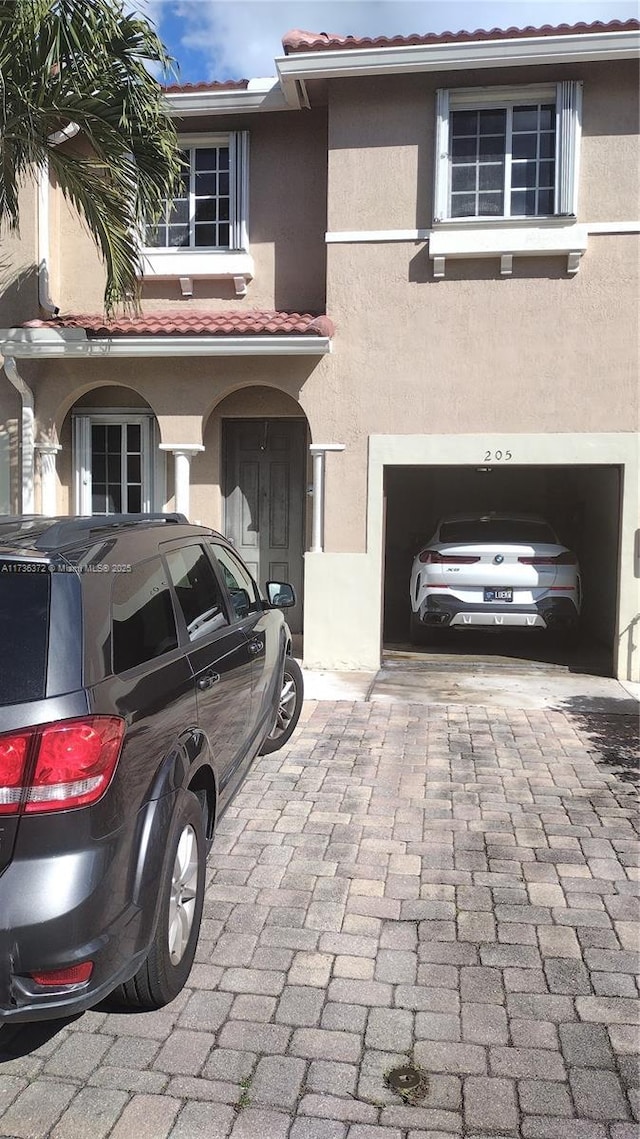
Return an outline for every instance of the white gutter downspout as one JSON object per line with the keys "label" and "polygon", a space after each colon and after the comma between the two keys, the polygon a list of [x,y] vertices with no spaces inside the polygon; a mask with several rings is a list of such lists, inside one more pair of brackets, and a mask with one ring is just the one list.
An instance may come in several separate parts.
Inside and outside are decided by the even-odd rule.
{"label": "white gutter downspout", "polygon": [[38,248],[37,252],[38,272],[38,300],[41,309],[51,316],[57,316],[60,310],[52,301],[49,289],[49,173],[48,163],[44,162],[38,170],[38,223],[37,232]]}
{"label": "white gutter downspout", "polygon": [[[51,300],[49,276],[49,165],[46,158],[39,167],[37,176],[38,194],[38,295],[40,308],[54,317],[58,315],[59,307]],[[51,134],[47,141],[52,146],[57,146],[78,135],[80,129],[78,123],[70,122],[62,129]]]}
{"label": "white gutter downspout", "polygon": [[34,398],[33,393],[19,373],[14,358],[7,355],[4,359],[4,369],[8,379],[18,392],[22,401],[21,424],[21,465],[22,469],[21,490],[21,514],[34,514]]}
{"label": "white gutter downspout", "polygon": [[324,546],[324,494],[325,460],[327,452],[341,452],[345,450],[345,444],[333,443],[310,444],[309,450],[312,456],[313,468],[312,501],[313,505],[312,526],[312,540],[311,553],[322,553]]}

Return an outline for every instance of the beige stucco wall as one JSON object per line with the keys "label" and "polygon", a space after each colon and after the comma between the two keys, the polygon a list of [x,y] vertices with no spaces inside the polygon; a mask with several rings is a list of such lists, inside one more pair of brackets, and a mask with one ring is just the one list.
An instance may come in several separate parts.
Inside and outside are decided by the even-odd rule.
{"label": "beige stucco wall", "polygon": [[22,186],[19,197],[20,226],[18,231],[11,231],[4,225],[0,230],[0,328],[10,327],[37,314],[38,285],[37,270],[37,189],[35,181],[29,180]]}
{"label": "beige stucco wall", "polygon": [[470,432],[627,431],[638,423],[638,235],[592,236],[578,275],[567,278],[562,259],[518,261],[512,278],[500,279],[495,263],[459,261],[448,266],[446,280],[433,281],[425,244],[392,243],[357,246],[359,274],[352,274],[354,245],[329,246],[328,307],[338,327],[334,353],[328,362],[334,398],[321,407],[320,434],[339,432],[339,441],[347,443],[345,454],[331,458],[327,471],[327,548],[335,550],[364,550],[367,437],[373,433],[461,433]]}
{"label": "beige stucco wall", "polygon": [[640,152],[638,129],[638,68],[632,60],[611,64],[607,63],[402,76],[334,80],[329,90],[328,230],[337,231],[430,228],[433,218],[433,176],[435,125],[435,91],[441,87],[503,86],[576,80],[583,80],[583,115],[579,209],[579,221],[629,220],[638,216],[638,175]]}
{"label": "beige stucco wall", "polygon": [[[568,276],[566,256],[514,258],[513,276],[501,279],[499,257],[446,262],[445,280],[435,280],[427,242],[370,241],[328,245],[327,310],[336,324],[335,352],[327,367],[335,397],[321,408],[320,433],[347,443],[345,454],[327,460],[327,550],[360,552],[366,548],[366,458],[370,433],[623,431],[638,423],[638,233],[591,235],[577,276]],[[428,228],[432,225],[435,91],[439,86],[471,86],[580,79],[584,80],[579,221],[637,221],[639,216],[637,67],[632,62],[446,75],[424,75],[337,80],[329,89],[328,229],[330,233]]]}
{"label": "beige stucco wall", "polygon": [[[627,233],[591,234],[577,276],[569,276],[565,257],[514,258],[513,275],[502,279],[498,257],[446,262],[445,280],[435,280],[427,242],[349,241],[328,245],[327,309],[337,326],[333,355],[327,362],[326,384],[333,397],[320,406],[316,429],[322,437],[345,443],[345,452],[326,457],[325,553],[305,556],[305,662],[313,667],[376,668],[380,658],[384,551],[383,480],[384,464],[481,463],[486,449],[508,449],[521,465],[609,463],[623,468],[621,543],[614,655],[617,675],[638,677],[638,586],[632,557],[637,520],[638,332],[639,239],[631,224]],[[330,233],[430,229],[433,218],[434,92],[438,86],[471,86],[581,79],[585,82],[578,222],[637,223],[639,218],[637,67],[626,63],[475,74],[339,80],[329,87],[328,229]]]}
{"label": "beige stucco wall", "polygon": [[202,431],[214,409],[223,399],[242,389],[256,386],[276,389],[301,406],[301,415],[310,411],[317,416],[323,388],[321,376],[326,367],[326,359],[312,356],[300,357],[265,358],[239,357],[144,358],[140,359],[22,361],[22,371],[35,392],[38,428],[46,437],[60,432],[63,421],[73,404],[91,392],[94,405],[100,404],[100,388],[110,388],[109,401],[116,399],[115,392],[119,386],[129,389],[123,397],[125,407],[131,390],[148,403],[158,418],[162,442],[168,444],[199,444],[203,442]]}
{"label": "beige stucco wall", "polygon": [[[256,273],[245,297],[237,298],[232,280],[194,281],[194,296],[184,300],[178,281],[145,281],[143,293],[145,310],[209,308],[216,310],[270,309],[319,312],[324,310],[326,202],[326,111],[322,108],[308,112],[271,114],[188,120],[180,136],[238,129],[250,131],[250,157],[249,243]],[[91,240],[75,214],[58,198],[52,227],[56,262],[56,302],[64,312],[100,312],[103,303],[104,275]]]}

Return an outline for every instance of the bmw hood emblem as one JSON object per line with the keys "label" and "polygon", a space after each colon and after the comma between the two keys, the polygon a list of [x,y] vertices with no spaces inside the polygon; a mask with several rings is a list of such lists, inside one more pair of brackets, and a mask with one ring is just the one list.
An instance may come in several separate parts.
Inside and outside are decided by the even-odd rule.
{"label": "bmw hood emblem", "polygon": [[503,555],[497,554],[494,559],[495,564],[502,564],[503,560],[504,560]]}

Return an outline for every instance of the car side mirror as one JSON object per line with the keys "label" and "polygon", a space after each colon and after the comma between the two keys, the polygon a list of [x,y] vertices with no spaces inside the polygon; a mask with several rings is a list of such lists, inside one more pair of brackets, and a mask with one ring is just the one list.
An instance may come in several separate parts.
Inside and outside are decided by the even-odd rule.
{"label": "car side mirror", "polygon": [[267,595],[270,606],[280,608],[286,608],[293,607],[296,603],[296,599],[294,587],[291,584],[271,581],[266,583],[266,587]]}
{"label": "car side mirror", "polygon": [[233,608],[236,617],[242,618],[248,615],[251,605],[251,601],[248,592],[244,589],[238,588],[230,591]]}

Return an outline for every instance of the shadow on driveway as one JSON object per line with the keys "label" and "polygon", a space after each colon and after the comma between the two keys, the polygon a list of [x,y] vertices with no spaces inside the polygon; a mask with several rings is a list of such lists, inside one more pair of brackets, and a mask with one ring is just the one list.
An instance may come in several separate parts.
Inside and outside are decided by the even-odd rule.
{"label": "shadow on driveway", "polygon": [[596,763],[606,765],[623,781],[640,787],[640,739],[639,722],[640,704],[632,698],[593,698],[576,696],[562,701],[555,709],[568,715],[576,728],[588,736],[594,747],[586,749],[593,757]]}
{"label": "shadow on driveway", "polygon": [[75,1016],[66,1018],[9,1025],[0,1028],[0,1065],[27,1055],[48,1042],[65,1028],[84,1014],[80,1013]]}

